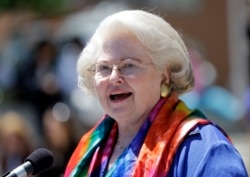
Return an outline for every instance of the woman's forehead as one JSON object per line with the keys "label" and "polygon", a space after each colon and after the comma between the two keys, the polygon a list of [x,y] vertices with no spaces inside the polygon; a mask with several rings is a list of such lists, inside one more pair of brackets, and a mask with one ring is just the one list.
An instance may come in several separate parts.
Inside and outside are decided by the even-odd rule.
{"label": "woman's forehead", "polygon": [[144,46],[140,43],[138,39],[137,40],[134,36],[128,35],[123,35],[119,36],[114,36],[106,39],[102,44],[102,48],[101,56],[115,58],[120,58],[118,59],[127,58],[137,58],[143,60],[148,60],[147,52]]}

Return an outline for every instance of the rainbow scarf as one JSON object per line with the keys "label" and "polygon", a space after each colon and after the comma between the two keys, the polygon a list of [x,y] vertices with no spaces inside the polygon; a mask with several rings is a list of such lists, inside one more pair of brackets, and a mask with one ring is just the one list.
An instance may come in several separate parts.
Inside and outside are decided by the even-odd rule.
{"label": "rainbow scarf", "polygon": [[170,168],[175,154],[179,146],[187,134],[198,124],[208,124],[208,122],[200,111],[196,110],[191,111],[181,100],[179,100],[176,94],[173,94],[167,98],[161,98],[151,112],[148,118],[144,123],[132,141],[109,170],[107,170],[108,162],[116,142],[118,134],[118,127],[116,122],[110,117],[106,115],[86,134],[81,139],[67,166],[64,177],[103,177],[101,176],[110,177],[166,177]]}

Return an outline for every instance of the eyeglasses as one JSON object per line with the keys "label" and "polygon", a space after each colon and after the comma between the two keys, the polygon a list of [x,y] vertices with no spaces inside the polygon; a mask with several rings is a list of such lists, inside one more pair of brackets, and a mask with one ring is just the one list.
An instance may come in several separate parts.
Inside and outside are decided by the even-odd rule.
{"label": "eyeglasses", "polygon": [[152,65],[152,63],[143,63],[138,60],[132,59],[123,59],[125,60],[121,60],[117,65],[115,64],[111,65],[108,63],[104,61],[98,62],[92,65],[88,70],[98,75],[98,76],[105,77],[110,76],[114,68],[118,70],[121,74],[126,76],[133,75],[137,74],[140,70],[145,68],[146,65]]}

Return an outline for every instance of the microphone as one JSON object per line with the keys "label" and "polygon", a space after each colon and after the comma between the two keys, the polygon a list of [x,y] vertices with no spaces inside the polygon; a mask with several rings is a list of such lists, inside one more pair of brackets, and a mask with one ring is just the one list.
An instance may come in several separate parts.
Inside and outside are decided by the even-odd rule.
{"label": "microphone", "polygon": [[38,174],[47,169],[52,165],[54,158],[52,152],[47,149],[43,148],[39,148],[33,152],[25,159],[24,163],[13,170],[12,171],[5,174],[1,177],[26,177],[30,175],[34,175]]}

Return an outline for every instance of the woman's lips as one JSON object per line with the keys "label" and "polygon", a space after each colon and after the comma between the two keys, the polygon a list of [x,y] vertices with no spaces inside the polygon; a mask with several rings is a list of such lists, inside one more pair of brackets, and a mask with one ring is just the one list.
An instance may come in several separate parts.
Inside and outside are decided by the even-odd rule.
{"label": "woman's lips", "polygon": [[132,93],[130,92],[126,92],[128,93],[119,93],[111,94],[109,97],[111,101],[121,101],[126,99],[132,95]]}

